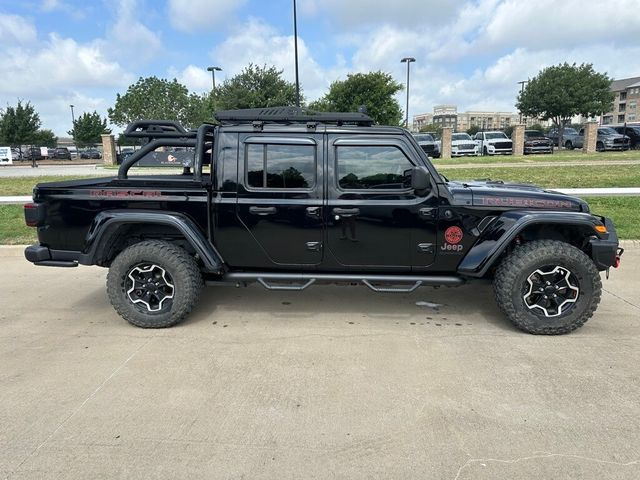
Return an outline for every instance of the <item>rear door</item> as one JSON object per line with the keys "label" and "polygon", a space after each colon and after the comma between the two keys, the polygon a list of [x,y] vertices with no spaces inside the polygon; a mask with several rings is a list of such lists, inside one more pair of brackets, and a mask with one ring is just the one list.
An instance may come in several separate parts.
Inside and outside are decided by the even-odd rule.
{"label": "rear door", "polygon": [[265,133],[241,133],[239,140],[238,184],[236,214],[244,232],[237,237],[245,253],[243,264],[257,268],[268,267],[306,266],[311,267],[322,263],[323,217],[323,133],[305,133],[283,136]]}

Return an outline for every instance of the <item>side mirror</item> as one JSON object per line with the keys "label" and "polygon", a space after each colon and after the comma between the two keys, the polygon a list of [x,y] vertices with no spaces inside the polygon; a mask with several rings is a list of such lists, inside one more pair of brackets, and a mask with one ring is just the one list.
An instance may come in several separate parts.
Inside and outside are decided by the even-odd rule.
{"label": "side mirror", "polygon": [[414,167],[411,172],[411,186],[418,194],[423,195],[427,194],[431,189],[431,177],[426,167],[422,167]]}

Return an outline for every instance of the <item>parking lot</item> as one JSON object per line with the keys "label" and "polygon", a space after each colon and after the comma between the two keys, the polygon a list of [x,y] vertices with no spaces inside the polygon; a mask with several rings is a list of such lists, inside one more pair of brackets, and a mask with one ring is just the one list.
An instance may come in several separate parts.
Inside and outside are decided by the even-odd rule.
{"label": "parking lot", "polygon": [[375,294],[362,287],[317,286],[298,293],[224,287],[209,289],[189,320],[173,329],[151,331],[133,328],[114,313],[104,293],[106,270],[97,268],[57,269],[31,266],[16,247],[0,248],[0,269],[4,272],[0,308],[0,477],[13,479],[52,478],[94,479],[105,478],[345,478],[518,479],[523,478],[640,479],[639,281],[640,243],[628,241],[622,269],[612,273],[596,316],[574,334],[557,337],[532,336],[514,330],[496,309],[490,285],[472,285],[454,289],[421,289],[411,294]]}

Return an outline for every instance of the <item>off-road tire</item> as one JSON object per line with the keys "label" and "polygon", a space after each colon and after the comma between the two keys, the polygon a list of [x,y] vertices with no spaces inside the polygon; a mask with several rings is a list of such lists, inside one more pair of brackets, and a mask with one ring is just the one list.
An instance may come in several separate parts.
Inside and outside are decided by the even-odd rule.
{"label": "off-road tire", "polygon": [[574,148],[573,143],[570,141],[566,141],[565,144],[565,149],[569,150],[573,150]]}
{"label": "off-road tire", "polygon": [[[107,278],[107,292],[111,303],[118,314],[133,325],[143,328],[166,328],[177,324],[188,315],[197,301],[203,286],[202,276],[195,260],[183,249],[168,242],[153,240],[149,240],[132,245],[120,253],[111,264]],[[174,289],[173,298],[170,307],[158,312],[142,312],[140,308],[136,307],[127,294],[125,286],[125,282],[131,269],[138,265],[147,263],[159,265],[170,275]]]}
{"label": "off-road tire", "polygon": [[605,151],[605,147],[603,143],[601,142],[597,142],[596,145],[596,151],[601,152]]}
{"label": "off-road tire", "polygon": [[[548,335],[566,334],[582,326],[594,313],[600,301],[602,288],[600,274],[592,260],[583,252],[575,247],[562,241],[550,240],[539,240],[530,242],[516,248],[502,260],[495,273],[494,282],[495,297],[499,307],[516,327],[528,333]],[[567,269],[575,276],[580,290],[577,299],[570,309],[556,317],[548,317],[536,314],[524,304],[523,291],[528,277],[537,269],[548,265],[555,265]]]}

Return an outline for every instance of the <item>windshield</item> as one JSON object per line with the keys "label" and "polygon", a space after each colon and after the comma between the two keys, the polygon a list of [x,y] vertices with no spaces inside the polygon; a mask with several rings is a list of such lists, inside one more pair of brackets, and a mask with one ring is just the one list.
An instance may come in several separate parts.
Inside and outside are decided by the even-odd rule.
{"label": "windshield", "polygon": [[432,136],[427,134],[423,134],[421,135],[416,135],[415,137],[416,141],[421,142],[433,142],[434,140]]}
{"label": "windshield", "polygon": [[541,131],[531,130],[527,131],[525,131],[525,136],[530,137],[543,137],[544,135]]}
{"label": "windshield", "polygon": [[600,134],[607,135],[614,135],[618,133],[613,128],[609,127],[603,127],[598,129],[598,133]]}
{"label": "windshield", "polygon": [[452,139],[453,141],[462,140],[466,140],[470,141],[472,140],[471,136],[465,133],[456,133],[452,135]]}
{"label": "windshield", "polygon": [[486,139],[504,139],[508,138],[505,133],[501,132],[491,132],[485,134]]}

